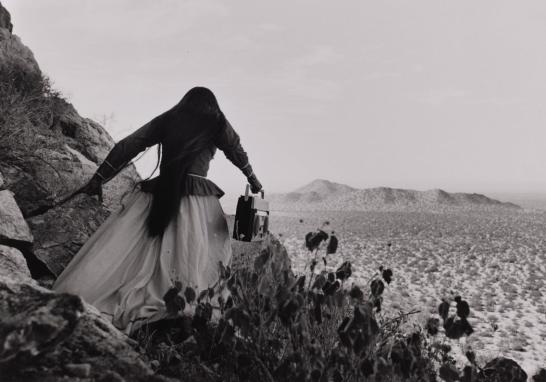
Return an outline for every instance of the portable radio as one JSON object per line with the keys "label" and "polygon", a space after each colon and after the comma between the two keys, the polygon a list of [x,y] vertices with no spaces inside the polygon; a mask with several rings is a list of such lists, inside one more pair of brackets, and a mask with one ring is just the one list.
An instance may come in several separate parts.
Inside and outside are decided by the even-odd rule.
{"label": "portable radio", "polygon": [[246,187],[245,195],[239,197],[237,205],[233,233],[233,238],[237,240],[249,242],[262,240],[268,232],[269,220],[269,202],[264,199],[264,190],[260,191],[261,198],[249,195],[249,184]]}

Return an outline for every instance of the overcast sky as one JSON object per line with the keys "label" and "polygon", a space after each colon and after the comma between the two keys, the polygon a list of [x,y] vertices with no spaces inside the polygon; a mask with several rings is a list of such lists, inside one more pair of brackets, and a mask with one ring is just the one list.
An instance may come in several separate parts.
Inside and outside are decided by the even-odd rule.
{"label": "overcast sky", "polygon": [[[199,84],[214,90],[225,113],[237,131],[266,190],[289,191],[319,177],[359,187],[386,186],[419,189],[439,188],[467,192],[546,191],[546,1],[439,1],[295,1],[55,0],[2,0],[13,17],[14,30],[33,51],[42,69],[83,115],[105,121],[107,129],[117,141],[179,101],[188,89]],[[219,153],[211,164],[209,177],[229,193],[242,190],[245,178]],[[153,167],[155,161],[153,153],[136,164],[145,177]]]}

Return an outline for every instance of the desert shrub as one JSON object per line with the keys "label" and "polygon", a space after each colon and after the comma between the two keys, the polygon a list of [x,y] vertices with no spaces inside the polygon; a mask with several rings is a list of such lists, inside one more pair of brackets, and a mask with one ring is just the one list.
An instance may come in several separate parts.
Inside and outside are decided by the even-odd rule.
{"label": "desert shrub", "polygon": [[[162,328],[146,326],[135,334],[158,373],[198,381],[409,381],[490,381],[491,363],[480,362],[470,346],[465,348],[466,363],[462,369],[458,366],[451,343],[458,349],[456,341],[475,332],[467,319],[470,314],[470,305],[460,296],[444,299],[437,308],[438,316],[432,316],[421,326],[402,329],[412,311],[389,316],[382,311],[384,291],[395,277],[391,269],[380,267],[365,285],[351,285],[352,264],[344,261],[335,271],[326,271],[327,254],[335,252],[330,235],[321,229],[306,235],[305,244],[309,252],[309,261],[304,274],[296,275],[277,264],[274,246],[267,246],[254,260],[253,267],[234,270],[219,263],[221,278],[215,287],[199,292],[176,281],[164,297],[168,309],[176,318]],[[318,270],[324,262],[324,270]]]}
{"label": "desert shrub", "polygon": [[[400,328],[411,312],[390,317],[381,314],[383,293],[393,278],[392,270],[381,267],[365,286],[348,285],[352,272],[351,262],[345,262],[334,271],[318,270],[320,253],[333,254],[338,243],[332,243],[331,236],[320,230],[305,237],[310,253],[310,263],[305,275],[295,275],[276,264],[275,248],[269,246],[257,256],[252,268],[234,270],[219,264],[221,279],[215,287],[198,293],[191,288],[177,283],[164,295],[168,310],[177,317],[168,330],[159,330],[151,334],[149,328],[143,328],[134,335],[155,361],[159,372],[174,376],[198,373],[196,380],[206,375],[208,380],[247,381],[357,381],[371,379],[378,381],[412,380],[417,381],[435,380],[435,373],[426,348],[426,333],[420,329],[405,335]],[[191,305],[192,316],[181,313],[188,310]]]}

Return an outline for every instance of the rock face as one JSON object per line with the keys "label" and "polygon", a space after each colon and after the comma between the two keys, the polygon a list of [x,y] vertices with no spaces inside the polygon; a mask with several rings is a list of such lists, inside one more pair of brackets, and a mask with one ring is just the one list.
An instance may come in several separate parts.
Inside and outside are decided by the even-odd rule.
{"label": "rock face", "polygon": [[0,63],[4,63],[10,61],[15,61],[29,72],[36,72],[40,70],[31,50],[26,47],[17,36],[12,34],[13,26],[11,22],[11,17],[8,11],[0,5]]}
{"label": "rock face", "polygon": [[17,282],[32,282],[31,275],[23,255],[20,251],[12,247],[0,245],[0,277],[8,278],[12,281]]}
{"label": "rock face", "polygon": [[39,260],[32,250],[32,247],[34,238],[27,223],[24,219],[11,191],[3,189],[0,193],[0,244],[7,245],[20,250],[26,259],[26,262],[30,268],[32,276],[37,278],[51,273],[47,268],[44,263]]}
{"label": "rock face", "polygon": [[[50,124],[34,126],[33,140],[40,143],[39,147],[26,148],[26,146],[12,147],[11,153],[5,153],[0,168],[4,178],[5,188],[12,190],[25,218],[38,215],[56,206],[60,200],[85,184],[114,145],[114,141],[101,126],[90,120],[79,117],[72,106],[63,100],[54,100],[55,105],[51,105],[53,116]],[[131,165],[111,181],[105,185],[105,208],[111,210],[117,207],[121,195],[139,179],[134,166]]]}
{"label": "rock face", "polygon": [[35,232],[34,253],[40,260],[44,262],[54,275],[58,276],[79,249],[107,217],[109,213],[95,199],[86,195],[78,195],[64,205],[49,210],[43,214],[27,219],[33,232]]}
{"label": "rock face", "polygon": [[33,237],[27,223],[24,219],[11,191],[7,190],[0,191],[0,243],[6,241],[27,243],[30,244],[33,242]]}
{"label": "rock face", "polygon": [[11,22],[11,16],[7,10],[0,6],[0,28],[8,30],[11,33],[13,26]]}
{"label": "rock face", "polygon": [[0,276],[0,380],[5,381],[59,381],[64,376],[74,374],[74,368],[65,369],[64,364],[87,365],[83,367],[94,380],[141,381],[168,381],[169,379],[156,376],[131,346],[129,340],[100,315],[94,307],[88,305],[78,296],[67,294],[58,294],[37,285],[32,279],[15,281],[10,277]]}
{"label": "rock face", "polygon": [[[254,266],[254,261],[263,251],[267,251],[270,254],[271,258],[281,272],[285,270],[292,272],[291,269],[291,261],[286,249],[274,235],[269,235],[264,241],[245,242],[232,239],[231,243],[232,249],[232,268],[237,269],[247,269],[252,271]],[[234,216],[227,216],[228,228],[229,226],[231,237],[234,224]],[[272,274],[272,269],[267,269],[265,273],[268,275]]]}
{"label": "rock face", "polygon": [[[275,236],[271,235],[263,241],[251,242],[245,242],[232,240],[232,248],[233,252],[232,265],[233,269],[246,269],[253,270],[255,258],[265,251],[273,261],[267,264],[269,268],[265,270],[266,278],[274,274],[285,270],[291,272],[291,262],[286,249]],[[273,262],[277,268],[275,272],[270,268]]]}

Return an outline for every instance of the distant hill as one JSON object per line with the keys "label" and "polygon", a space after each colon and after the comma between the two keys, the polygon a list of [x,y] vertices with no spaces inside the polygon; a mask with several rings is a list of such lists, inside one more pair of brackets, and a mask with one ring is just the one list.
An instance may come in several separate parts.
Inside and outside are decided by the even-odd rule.
{"label": "distant hill", "polygon": [[284,194],[274,194],[270,196],[271,203],[274,210],[321,210],[325,211],[340,210],[344,211],[357,210],[431,210],[436,211],[458,209],[489,209],[516,210],[522,208],[512,203],[504,203],[481,194],[471,193],[451,193],[438,189],[423,191],[382,187],[366,189],[359,189],[322,179],[318,179],[292,192]]}
{"label": "distant hill", "polygon": [[321,179],[317,179],[306,185],[294,191],[284,195],[282,198],[287,202],[292,203],[317,203],[322,201],[339,197],[358,190],[349,186]]}

